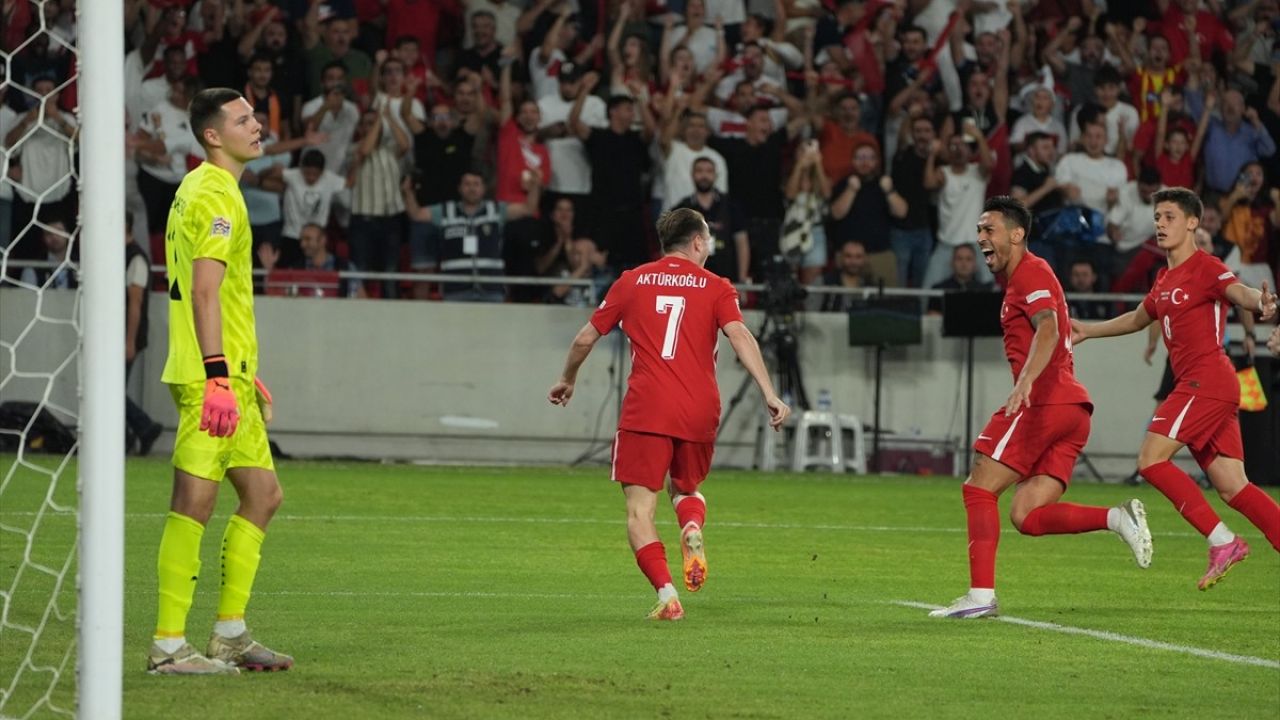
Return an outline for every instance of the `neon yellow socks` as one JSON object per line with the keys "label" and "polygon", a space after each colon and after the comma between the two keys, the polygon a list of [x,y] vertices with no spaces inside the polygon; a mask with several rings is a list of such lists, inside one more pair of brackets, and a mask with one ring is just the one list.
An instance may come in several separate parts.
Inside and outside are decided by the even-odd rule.
{"label": "neon yellow socks", "polygon": [[170,511],[167,516],[158,554],[158,612],[155,638],[181,638],[185,636],[185,622],[191,605],[200,568],[199,549],[205,527],[192,518]]}
{"label": "neon yellow socks", "polygon": [[226,528],[221,549],[221,563],[222,569],[220,598],[217,613],[218,621],[242,621],[250,596],[254,580],[260,561],[260,551],[265,535],[264,531],[240,515],[232,515]]}

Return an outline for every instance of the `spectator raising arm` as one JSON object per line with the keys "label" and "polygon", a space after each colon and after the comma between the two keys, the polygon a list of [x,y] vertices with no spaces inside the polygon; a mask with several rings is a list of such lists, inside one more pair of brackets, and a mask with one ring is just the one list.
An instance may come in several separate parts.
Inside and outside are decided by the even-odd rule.
{"label": "spectator raising arm", "polygon": [[[593,71],[586,73],[582,80],[582,87],[571,109],[568,120],[568,126],[571,133],[584,141],[591,135],[592,128],[581,120],[581,114],[587,97],[589,97],[599,82],[599,74]],[[652,116],[646,111],[647,116],[646,126],[651,129]]]}

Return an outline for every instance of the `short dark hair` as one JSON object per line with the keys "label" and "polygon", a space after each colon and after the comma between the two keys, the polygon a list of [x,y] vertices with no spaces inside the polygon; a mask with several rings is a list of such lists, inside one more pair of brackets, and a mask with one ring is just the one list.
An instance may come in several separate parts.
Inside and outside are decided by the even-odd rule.
{"label": "short dark hair", "polygon": [[1158,185],[1162,184],[1162,177],[1160,171],[1155,167],[1150,165],[1144,164],[1140,169],[1137,180],[1139,184],[1152,185]]}
{"label": "short dark hair", "polygon": [[321,77],[331,69],[336,68],[342,70],[344,76],[349,74],[348,68],[346,66],[341,60],[334,60],[325,64],[322,68]]}
{"label": "short dark hair", "polygon": [[492,21],[496,22],[496,17],[491,11],[487,10],[478,10],[472,14],[470,22],[474,22],[475,19],[481,17],[486,17]]}
{"label": "short dark hair", "polygon": [[1118,70],[1109,64],[1104,63],[1096,72],[1094,80],[1094,86],[1099,87],[1105,85],[1123,85],[1123,80]]}
{"label": "short dark hair", "polygon": [[899,33],[899,38],[911,33],[919,33],[927,42],[928,34],[923,28],[918,25],[911,25],[902,29]]}
{"label": "short dark hair", "polygon": [[953,249],[953,259],[961,250],[967,250],[973,253],[976,259],[977,251],[971,243],[963,243],[959,245],[956,245]]}
{"label": "short dark hair", "polygon": [[1033,221],[1032,214],[1022,202],[1010,196],[1002,195],[989,198],[984,204],[982,212],[999,212],[1003,217],[1007,228],[1011,230],[1015,227],[1021,227],[1025,233],[1030,233]]}
{"label": "short dark hair", "polygon": [[266,63],[274,68],[274,63],[271,57],[263,53],[259,52],[254,54],[250,59],[247,66],[248,67],[261,62]]}
{"label": "short dark hair", "polygon": [[1028,147],[1042,140],[1055,140],[1054,136],[1042,131],[1035,131],[1028,133],[1025,137],[1025,145]]}
{"label": "short dark hair", "polygon": [[1078,265],[1085,265],[1096,274],[1097,270],[1095,263],[1090,259],[1082,257],[1074,258],[1070,265],[1071,270]]}
{"label": "short dark hair", "polygon": [[171,44],[166,46],[162,54],[162,58],[174,53],[178,53],[182,55],[185,60],[186,56],[186,51],[185,46],[177,44]]}
{"label": "short dark hair", "polygon": [[842,250],[847,245],[852,244],[856,244],[862,247],[866,251],[866,243],[861,239],[850,237],[840,242],[838,250]]}
{"label": "short dark hair", "polygon": [[708,227],[702,213],[689,208],[677,208],[665,212],[658,218],[657,226],[661,247],[665,253],[688,245],[694,235],[703,232]]}
{"label": "short dark hair", "polygon": [[773,20],[769,17],[761,13],[750,13],[747,19],[751,20],[761,26],[763,35],[768,36],[772,33],[774,26]]}
{"label": "short dark hair", "polygon": [[205,144],[203,132],[221,122],[223,105],[238,99],[243,99],[243,95],[235,90],[223,87],[216,87],[203,90],[195,94],[190,103],[189,110],[189,121],[192,132],[200,145],[204,148]]}
{"label": "short dark hair", "polygon": [[410,43],[414,44],[421,45],[420,41],[416,36],[407,34],[405,35],[401,35],[396,38],[393,46],[398,49]]}
{"label": "short dark hair", "polygon": [[1183,187],[1171,187],[1156,191],[1152,196],[1152,206],[1167,202],[1175,203],[1187,216],[1199,218],[1203,215],[1204,207],[1202,201],[1193,191]]}
{"label": "short dark hair", "polygon": [[695,158],[690,166],[691,168],[695,167],[700,163],[707,163],[712,165],[713,169],[718,169],[713,159],[708,156],[703,155]]}
{"label": "short dark hair", "polygon": [[607,113],[610,114],[618,107],[625,104],[634,104],[635,100],[630,95],[622,94],[615,94],[610,97],[607,102]]}
{"label": "short dark hair", "polygon": [[325,157],[321,151],[313,148],[304,151],[301,156],[299,163],[299,168],[314,168],[323,171],[326,165]]}
{"label": "short dark hair", "polygon": [[839,105],[844,101],[848,99],[854,100],[858,104],[860,109],[862,103],[860,98],[854,93],[848,90],[844,90],[838,92],[831,97],[830,102],[830,106],[834,107]]}

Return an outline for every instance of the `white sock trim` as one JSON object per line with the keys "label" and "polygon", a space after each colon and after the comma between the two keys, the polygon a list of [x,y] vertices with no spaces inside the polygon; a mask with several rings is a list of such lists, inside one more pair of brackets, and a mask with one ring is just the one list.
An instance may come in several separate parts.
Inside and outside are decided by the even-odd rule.
{"label": "white sock trim", "polygon": [[170,654],[174,653],[186,643],[185,636],[173,638],[174,637],[155,638],[154,643],[164,652]]}
{"label": "white sock trim", "polygon": [[1219,522],[1207,537],[1207,540],[1210,546],[1221,546],[1233,542],[1236,536],[1223,522]]}
{"label": "white sock trim", "polygon": [[224,638],[230,639],[237,637],[246,631],[246,624],[243,618],[234,620],[219,620],[215,622],[214,629],[214,633]]}
{"label": "white sock trim", "polygon": [[657,591],[658,602],[665,603],[678,597],[678,594],[675,588],[672,584],[668,583]]}
{"label": "white sock trim", "polygon": [[969,598],[977,602],[984,603],[989,603],[995,600],[995,595],[994,588],[973,588],[971,587],[969,591]]}
{"label": "white sock trim", "polygon": [[1108,509],[1107,520],[1107,526],[1110,531],[1115,532],[1119,532],[1120,528],[1120,523],[1123,517],[1123,510],[1118,507],[1113,507]]}

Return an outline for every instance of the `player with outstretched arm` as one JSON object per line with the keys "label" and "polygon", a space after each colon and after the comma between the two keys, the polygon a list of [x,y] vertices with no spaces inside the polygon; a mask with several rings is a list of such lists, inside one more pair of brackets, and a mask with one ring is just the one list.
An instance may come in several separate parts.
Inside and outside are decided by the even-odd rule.
{"label": "player with outstretched arm", "polygon": [[1186,445],[1223,500],[1261,530],[1272,545],[1280,552],[1280,504],[1246,478],[1238,413],[1240,384],[1222,343],[1227,311],[1232,303],[1246,313],[1260,313],[1263,322],[1275,317],[1277,297],[1263,284],[1261,291],[1247,287],[1219,260],[1196,247],[1194,238],[1204,206],[1198,196],[1186,188],[1165,188],[1153,194],[1156,241],[1167,253],[1167,267],[1160,270],[1154,285],[1140,306],[1118,318],[1098,323],[1071,322],[1073,342],[1138,332],[1157,320],[1177,379],[1173,392],[1157,407],[1138,455],[1138,471],[1145,480],[1168,498],[1183,516],[1209,542],[1209,563],[1197,586],[1204,591],[1218,582],[1232,566],[1248,557],[1248,543],[1231,532],[1214,511],[1195,482],[1171,461],[1178,451]]}
{"label": "player with outstretched arm", "polygon": [[713,241],[703,215],[692,209],[678,209],[662,214],[657,226],[664,257],[623,273],[589,321],[574,337],[562,374],[547,395],[552,404],[566,406],[571,399],[579,369],[599,339],[619,326],[631,342],[633,364],[613,445],[611,479],[621,484],[626,501],[628,538],[638,566],[657,592],[657,603],[647,616],[654,620],[679,620],[684,616],[654,519],[658,493],[666,486],[681,529],[684,583],[691,593],[700,590],[708,575],[703,537],[707,503],[698,488],[709,472],[721,408],[715,371],[719,332],[723,332],[762,394],[774,430],[779,429],[791,410],[776,394],[757,343],[743,321],[735,288],[726,280],[704,269]]}
{"label": "player with outstretched arm", "polygon": [[1151,562],[1152,544],[1143,504],[1134,498],[1112,508],[1059,502],[1070,482],[1078,456],[1088,441],[1092,404],[1086,389],[1075,379],[1067,306],[1061,286],[1048,263],[1027,251],[1027,236],[1033,220],[1029,211],[1020,201],[1004,196],[988,199],[977,224],[978,242],[988,266],[1005,286],[1001,315],[1005,350],[1016,382],[1006,404],[995,413],[974,444],[976,459],[962,490],[968,521],[970,591],[948,606],[931,612],[930,616],[965,619],[997,615],[999,608],[995,593],[995,562],[1000,530],[998,495],[1017,484],[1010,513],[1013,525],[1024,535],[1069,534],[1111,530],[1128,544],[1139,567],[1146,568]]}

